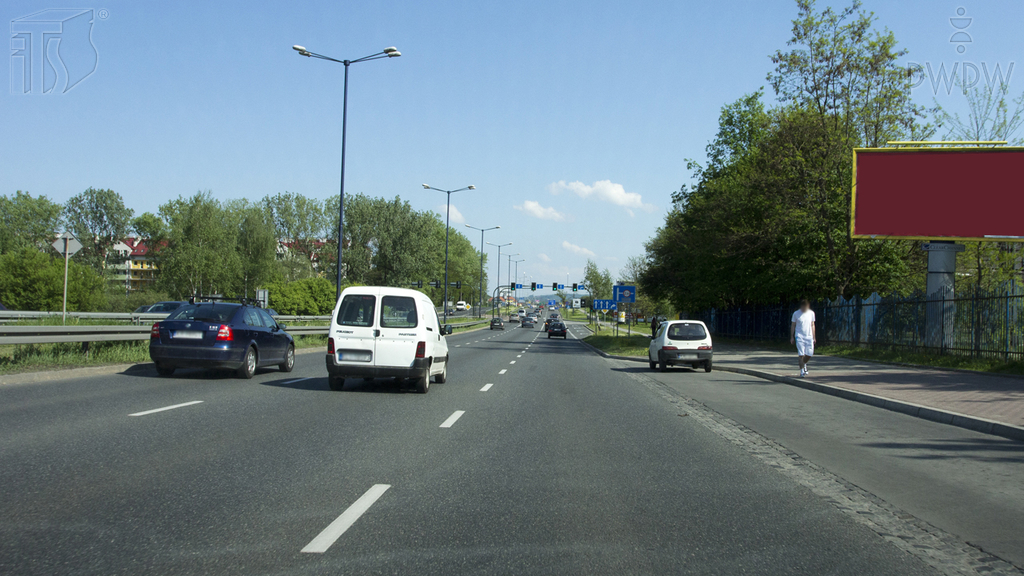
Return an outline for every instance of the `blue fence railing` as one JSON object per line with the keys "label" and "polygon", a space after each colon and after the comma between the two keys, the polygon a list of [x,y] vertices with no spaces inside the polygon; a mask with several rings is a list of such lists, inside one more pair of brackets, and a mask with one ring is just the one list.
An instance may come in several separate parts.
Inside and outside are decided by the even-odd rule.
{"label": "blue fence railing", "polygon": [[[1016,283],[1012,283],[1000,292],[936,293],[929,297],[919,296],[905,297],[872,295],[868,298],[841,298],[816,302],[811,305],[816,313],[819,345],[824,343],[906,348],[928,353],[964,355],[981,358],[1000,358],[1007,361],[1024,359],[1024,294]],[[714,335],[746,339],[788,341],[791,316],[798,306],[794,303],[708,310],[694,317],[705,322]]]}

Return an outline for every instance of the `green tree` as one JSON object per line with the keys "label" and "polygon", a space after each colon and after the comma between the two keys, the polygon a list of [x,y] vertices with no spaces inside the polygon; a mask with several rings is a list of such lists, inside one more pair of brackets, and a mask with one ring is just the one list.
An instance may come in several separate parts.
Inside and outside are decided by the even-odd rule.
{"label": "green tree", "polygon": [[593,299],[611,299],[613,282],[610,272],[606,269],[602,272],[595,262],[588,259],[584,271],[584,283]]}
{"label": "green tree", "polygon": [[[336,237],[336,226],[331,228],[331,213],[328,208],[329,202],[324,202],[289,192],[285,192],[263,198],[262,202],[269,214],[276,228],[276,237],[286,243],[291,252],[309,262],[311,267],[318,262],[324,262],[330,258],[331,251],[336,249],[336,243],[330,249],[322,240]],[[333,213],[338,211],[335,203]],[[337,222],[336,214],[332,222]]]}
{"label": "green tree", "polygon": [[224,224],[232,221],[231,216],[209,192],[199,192],[190,198],[180,197],[159,207],[160,214],[168,223],[167,246],[160,259],[159,285],[168,292],[182,298],[202,294],[231,294],[239,287],[240,269],[239,257],[236,249],[238,230]]}
{"label": "green tree", "polygon": [[48,250],[56,235],[63,227],[63,206],[51,201],[45,196],[32,197],[30,193],[19,191],[12,196],[0,196],[0,254],[18,251],[27,246]]}
{"label": "green tree", "polygon": [[[10,252],[0,257],[0,300],[9,308],[19,310],[44,311],[58,311],[62,310],[64,279],[64,259],[53,255],[44,253],[33,247],[26,246],[15,252]],[[74,257],[68,262],[68,293],[67,310],[72,311],[99,311],[105,306],[104,280],[99,274],[88,266],[79,264]]]}
{"label": "green tree", "polygon": [[65,206],[65,215],[69,229],[84,246],[76,256],[79,262],[89,265],[98,271],[102,271],[107,263],[110,249],[130,233],[133,222],[133,210],[125,206],[122,198],[117,192],[107,189],[90,188],[68,200]]}
{"label": "green tree", "polygon": [[240,263],[240,272],[243,294],[248,296],[251,291],[275,279],[278,270],[275,265],[277,245],[278,245],[274,225],[268,212],[263,207],[251,206],[241,209],[236,246]]}

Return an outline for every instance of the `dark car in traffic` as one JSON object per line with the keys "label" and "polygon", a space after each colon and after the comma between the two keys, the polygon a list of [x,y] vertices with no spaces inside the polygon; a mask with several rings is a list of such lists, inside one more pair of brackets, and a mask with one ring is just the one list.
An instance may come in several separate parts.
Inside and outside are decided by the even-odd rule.
{"label": "dark car in traffic", "polygon": [[535,320],[531,317],[528,316],[523,318],[521,325],[524,328],[533,328],[535,325]]}
{"label": "dark car in traffic", "polygon": [[567,337],[567,329],[566,325],[562,322],[556,320],[549,323],[547,331],[549,339],[555,336],[560,336],[564,339],[568,338]]}
{"label": "dark car in traffic", "polygon": [[491,319],[490,326],[490,330],[499,329],[504,330],[504,324],[501,318],[496,317]]}
{"label": "dark car in traffic", "polygon": [[152,325],[150,337],[150,355],[160,375],[171,375],[178,368],[195,367],[213,369],[232,369],[240,378],[251,378],[260,366],[278,366],[283,372],[290,372],[294,368],[295,348],[292,336],[264,310],[254,305],[226,302],[201,302],[180,307],[163,320]]}

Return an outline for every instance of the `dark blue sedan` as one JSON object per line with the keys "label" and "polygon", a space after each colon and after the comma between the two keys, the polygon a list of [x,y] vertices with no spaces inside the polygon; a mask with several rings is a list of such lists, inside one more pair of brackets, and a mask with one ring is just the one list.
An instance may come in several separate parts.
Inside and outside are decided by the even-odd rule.
{"label": "dark blue sedan", "polygon": [[289,372],[294,368],[295,350],[293,337],[263,309],[245,304],[212,302],[203,302],[179,307],[164,320],[154,324],[151,331],[150,355],[160,375],[172,375],[176,368],[194,367],[235,370],[240,378],[251,378],[258,367],[275,365],[285,372]]}

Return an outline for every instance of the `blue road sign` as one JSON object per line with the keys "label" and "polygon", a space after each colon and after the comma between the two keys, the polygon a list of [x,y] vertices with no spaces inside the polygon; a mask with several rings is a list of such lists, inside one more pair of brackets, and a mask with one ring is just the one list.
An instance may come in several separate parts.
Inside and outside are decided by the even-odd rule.
{"label": "blue road sign", "polygon": [[556,289],[563,290],[565,289],[565,285],[563,284],[558,284]]}
{"label": "blue road sign", "polygon": [[578,290],[586,290],[586,288],[584,284],[583,283],[579,283],[578,286]]}
{"label": "blue road sign", "polygon": [[537,289],[543,289],[544,287],[544,285],[540,283],[537,283],[536,286]]}
{"label": "blue road sign", "polygon": [[635,286],[615,285],[617,286],[613,286],[613,300],[617,302],[635,303],[636,299],[636,290]]}
{"label": "blue road sign", "polygon": [[516,283],[516,289],[523,289],[523,284],[519,283]]}
{"label": "blue road sign", "polygon": [[548,300],[548,304],[549,306],[553,306],[556,305],[556,301],[554,300]]}
{"label": "blue road sign", "polygon": [[617,310],[617,305],[613,300],[609,299],[593,299],[593,309],[598,310]]}

